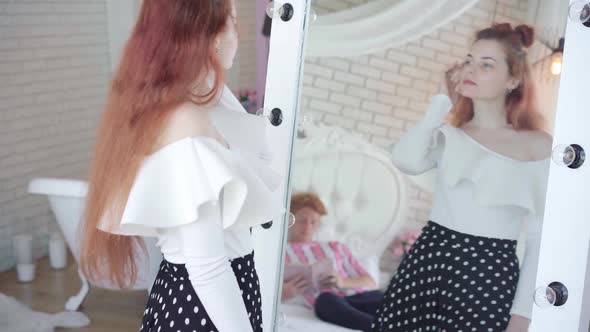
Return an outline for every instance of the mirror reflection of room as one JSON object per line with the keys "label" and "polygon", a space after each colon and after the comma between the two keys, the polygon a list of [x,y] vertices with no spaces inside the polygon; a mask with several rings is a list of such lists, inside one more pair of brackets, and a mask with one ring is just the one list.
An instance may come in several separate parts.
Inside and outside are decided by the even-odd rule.
{"label": "mirror reflection of room", "polygon": [[[567,3],[544,1],[442,1],[435,6],[426,1],[368,1],[358,2],[322,0],[311,4],[319,18],[310,26],[297,146],[293,156],[292,212],[296,223],[290,228],[286,249],[281,311],[283,330],[378,331],[527,331],[532,310],[540,236],[552,140],[552,132],[562,59]],[[384,28],[386,23],[396,21],[396,29]]]}
{"label": "mirror reflection of room", "polygon": [[[263,135],[267,120],[252,114],[261,106],[257,85],[256,38],[262,34],[256,5],[253,1],[107,1],[38,3],[8,2],[1,5],[3,45],[0,51],[2,79],[0,117],[2,172],[0,184],[0,331],[52,331],[59,327],[82,328],[86,331],[177,330],[263,330],[261,295],[252,249],[251,234],[260,231],[259,225],[273,219],[268,215],[247,226],[244,213],[252,212],[252,197],[239,214],[236,223],[222,237],[220,224],[213,220],[185,225],[183,229],[172,227],[182,213],[194,211],[191,201],[201,202],[215,193],[205,193],[210,175],[199,174],[199,161],[206,170],[221,172],[223,163],[231,163],[229,154],[252,157],[248,162],[241,162],[251,178],[270,176],[263,166],[268,162]],[[138,237],[121,237],[94,232],[102,198],[130,184],[131,176],[120,176],[139,164],[143,155],[149,155],[152,168],[137,170],[143,180],[137,182],[125,208],[125,220],[144,225],[160,212],[167,216],[159,221],[160,242],[141,225],[126,234]],[[190,91],[195,92],[195,104],[186,101],[183,115],[175,117],[174,126],[150,150],[146,147],[155,141],[154,128],[161,128],[166,107],[186,98]],[[212,139],[185,140],[199,124]],[[99,138],[101,149],[95,155],[96,133],[106,108],[109,112]],[[207,78],[213,78],[216,88],[209,104],[200,99],[211,83]],[[97,159],[92,185],[88,191],[88,167]],[[92,219],[85,240],[79,228],[82,220]],[[224,211],[227,221],[237,216],[236,205]],[[215,219],[215,207],[208,206],[198,211]],[[249,183],[251,191],[269,192],[261,181],[257,190]],[[141,113],[128,122],[126,111]],[[131,121],[131,130],[116,130]],[[129,263],[133,264],[136,279],[132,280]],[[220,206],[236,199],[227,195]],[[87,269],[85,274],[78,269],[85,261]],[[87,193],[95,198],[88,208]],[[232,301],[218,301],[230,293]],[[261,164],[260,175],[251,170]],[[257,213],[266,214],[256,202]],[[269,198],[257,197],[271,205]],[[145,251],[134,245],[144,243]],[[163,264],[162,250],[168,254]],[[124,47],[131,34],[130,47]]]}

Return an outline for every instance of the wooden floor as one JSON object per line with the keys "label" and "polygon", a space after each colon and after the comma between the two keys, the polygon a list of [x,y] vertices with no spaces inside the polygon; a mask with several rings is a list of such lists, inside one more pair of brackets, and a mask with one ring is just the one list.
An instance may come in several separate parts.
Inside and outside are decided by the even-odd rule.
{"label": "wooden floor", "polygon": [[[30,283],[18,283],[15,270],[0,273],[0,293],[14,297],[34,310],[51,313],[63,311],[66,300],[72,295],[77,293],[81,284],[77,274],[77,266],[71,256],[68,267],[62,270],[53,270],[50,266],[47,258],[37,261],[36,274],[35,280]],[[88,316],[91,321],[90,325],[84,328],[76,329],[76,331],[101,332],[138,331],[142,315],[147,299],[147,291],[121,292],[92,288],[89,294],[80,310]],[[71,331],[74,329],[56,329],[60,332]]]}

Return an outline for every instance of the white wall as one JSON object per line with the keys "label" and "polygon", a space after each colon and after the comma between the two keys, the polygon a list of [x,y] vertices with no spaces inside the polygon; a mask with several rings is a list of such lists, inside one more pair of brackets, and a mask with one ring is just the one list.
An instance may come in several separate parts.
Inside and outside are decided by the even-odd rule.
{"label": "white wall", "polygon": [[[491,24],[495,6],[495,0],[480,0],[477,5],[455,20],[429,35],[401,47],[384,50],[378,53],[359,57],[339,58],[307,58],[305,66],[303,96],[301,113],[310,115],[313,119],[351,129],[364,135],[375,144],[381,146],[388,146],[397,141],[401,135],[421,118],[431,95],[437,91],[441,76],[445,66],[463,58],[476,30]],[[427,221],[432,202],[431,195],[412,186],[409,192],[411,197],[408,221],[415,227],[419,227]],[[526,16],[527,0],[499,0],[496,10],[496,21],[521,22]],[[313,6],[319,14],[331,11],[331,8],[342,9],[344,5],[351,6],[366,2],[366,0],[318,0]]]}
{"label": "white wall", "polygon": [[256,30],[256,1],[252,0],[238,0],[236,3],[238,15],[239,43],[239,47],[234,66],[228,74],[228,86],[232,89],[245,88],[252,89],[256,89],[256,33],[259,33]]}
{"label": "white wall", "polygon": [[103,105],[109,76],[109,48],[105,0],[88,0],[82,1],[66,0],[57,2],[39,1],[13,1],[0,3],[0,229],[0,271],[10,268],[13,264],[11,238],[13,234],[28,231],[34,232],[37,236],[35,252],[37,256],[46,254],[46,231],[57,228],[45,198],[26,194],[27,184],[32,177],[47,176],[81,178],[89,160],[89,152],[92,147],[96,121]]}

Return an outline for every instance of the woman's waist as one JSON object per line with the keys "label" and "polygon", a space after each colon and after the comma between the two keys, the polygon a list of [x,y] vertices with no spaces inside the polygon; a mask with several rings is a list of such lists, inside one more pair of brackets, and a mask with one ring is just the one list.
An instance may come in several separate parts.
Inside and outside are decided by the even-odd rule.
{"label": "woman's waist", "polygon": [[[163,262],[168,264],[172,266],[184,266],[190,261],[187,257],[180,252],[174,252],[172,253],[163,253]],[[240,255],[231,255],[233,256],[228,255],[228,261],[233,263],[234,262],[243,261],[253,259],[254,255],[254,250],[250,248],[250,250]]]}
{"label": "woman's waist", "polygon": [[458,229],[440,222],[430,220],[422,231],[422,240],[426,238],[431,242],[444,243],[448,245],[448,247],[468,251],[474,250],[479,251],[492,251],[512,253],[516,253],[517,241],[518,240],[504,237],[486,236],[466,232],[461,229]]}
{"label": "woman's waist", "polygon": [[454,207],[450,205],[435,202],[430,213],[430,220],[448,228],[464,234],[489,238],[508,240],[517,240],[520,235],[522,225],[525,215],[518,210],[512,209],[508,207],[504,208],[485,208],[466,205]]}

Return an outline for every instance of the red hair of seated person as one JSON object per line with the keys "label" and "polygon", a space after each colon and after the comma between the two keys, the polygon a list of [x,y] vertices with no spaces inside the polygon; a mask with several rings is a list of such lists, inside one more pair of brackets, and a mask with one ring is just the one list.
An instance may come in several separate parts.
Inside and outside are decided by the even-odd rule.
{"label": "red hair of seated person", "polygon": [[292,195],[291,199],[290,212],[294,214],[299,210],[306,207],[310,208],[322,216],[326,215],[327,213],[326,209],[323,203],[320,198],[316,194],[308,192],[299,193]]}

